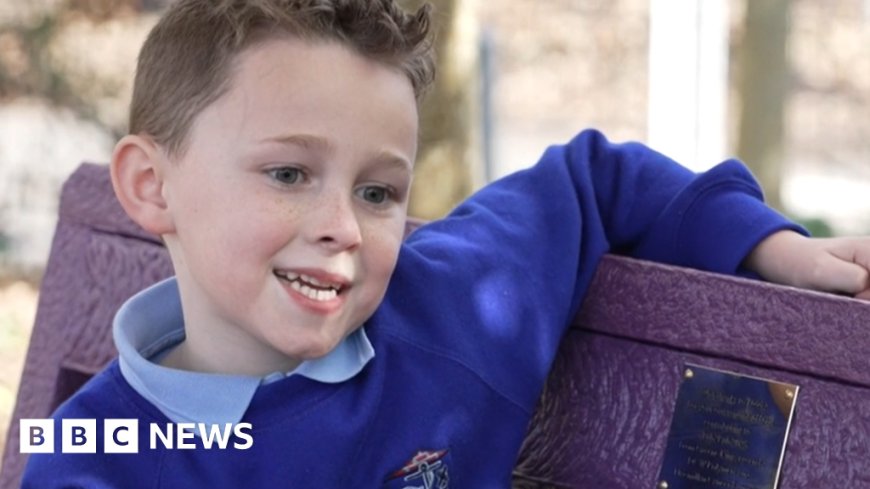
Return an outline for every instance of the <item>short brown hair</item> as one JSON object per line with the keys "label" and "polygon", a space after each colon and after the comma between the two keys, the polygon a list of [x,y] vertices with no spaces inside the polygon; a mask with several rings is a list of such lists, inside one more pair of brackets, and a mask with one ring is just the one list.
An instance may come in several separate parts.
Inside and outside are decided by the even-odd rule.
{"label": "short brown hair", "polygon": [[177,0],[168,9],[147,37],[139,56],[130,111],[129,133],[147,133],[172,153],[184,152],[184,144],[194,118],[229,89],[232,65],[238,54],[258,41],[289,36],[314,41],[337,41],[369,58],[400,70],[411,81],[418,103],[434,79],[434,57],[430,29],[431,7],[427,2],[414,14],[405,12],[391,0]]}

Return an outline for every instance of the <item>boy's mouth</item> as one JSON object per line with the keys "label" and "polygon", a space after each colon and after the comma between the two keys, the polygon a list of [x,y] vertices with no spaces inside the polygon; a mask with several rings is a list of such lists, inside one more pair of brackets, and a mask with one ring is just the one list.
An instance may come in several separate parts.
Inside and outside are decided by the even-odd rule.
{"label": "boy's mouth", "polygon": [[278,278],[287,282],[292,289],[312,300],[322,302],[333,300],[347,288],[345,281],[332,280],[322,277],[319,279],[307,274],[280,270],[275,270],[274,273]]}

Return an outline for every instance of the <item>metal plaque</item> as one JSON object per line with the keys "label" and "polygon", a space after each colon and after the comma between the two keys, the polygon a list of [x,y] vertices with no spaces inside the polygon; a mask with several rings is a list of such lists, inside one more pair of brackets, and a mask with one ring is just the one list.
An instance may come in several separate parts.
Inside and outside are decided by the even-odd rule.
{"label": "metal plaque", "polygon": [[686,365],[672,420],[663,462],[659,476],[657,489],[775,489],[778,482],[787,439],[799,386],[691,365]]}

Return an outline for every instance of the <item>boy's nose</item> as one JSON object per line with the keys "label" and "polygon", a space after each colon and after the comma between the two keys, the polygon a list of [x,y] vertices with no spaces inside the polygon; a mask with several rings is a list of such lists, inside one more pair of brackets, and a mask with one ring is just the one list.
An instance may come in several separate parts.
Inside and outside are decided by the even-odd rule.
{"label": "boy's nose", "polygon": [[323,200],[319,206],[313,211],[309,224],[309,235],[313,241],[333,252],[356,249],[362,241],[361,231],[357,216],[349,199],[339,198],[329,198]]}

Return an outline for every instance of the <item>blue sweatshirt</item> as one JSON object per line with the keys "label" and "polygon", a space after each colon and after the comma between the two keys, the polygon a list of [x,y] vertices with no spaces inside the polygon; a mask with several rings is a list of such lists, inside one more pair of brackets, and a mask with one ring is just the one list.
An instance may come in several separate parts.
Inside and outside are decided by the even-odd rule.
{"label": "blue sweatshirt", "polygon": [[[549,147],[536,166],[492,183],[461,204],[450,216],[420,228],[405,241],[383,303],[364,326],[376,354],[357,375],[343,382],[330,384],[294,375],[258,387],[241,421],[250,424],[251,445],[244,449],[183,449],[149,448],[150,424],[165,425],[170,420],[126,382],[115,362],[57,410],[54,417],[91,419],[136,418],[139,423],[139,454],[105,454],[100,440],[96,454],[32,454],[24,478],[24,488],[274,488],[404,487],[508,488],[518,451],[564,330],[577,311],[603,253],[610,252],[725,273],[736,273],[743,259],[760,240],[779,229],[799,229],[762,203],[760,189],[742,164],[730,160],[703,174],[695,174],[640,144],[611,144],[598,132],[586,131],[566,145]],[[234,437],[233,442],[246,446],[245,437]]]}

